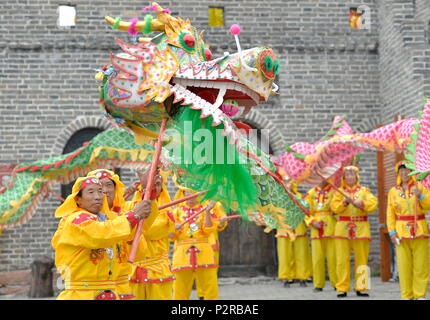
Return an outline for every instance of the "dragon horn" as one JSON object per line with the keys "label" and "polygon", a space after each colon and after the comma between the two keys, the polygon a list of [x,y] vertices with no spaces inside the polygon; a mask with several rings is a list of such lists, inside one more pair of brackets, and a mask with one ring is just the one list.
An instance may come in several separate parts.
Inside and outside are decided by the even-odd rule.
{"label": "dragon horn", "polygon": [[[161,22],[157,19],[153,19],[151,25],[151,31],[159,31],[164,32],[164,23]],[[131,22],[120,21],[118,25],[118,30],[127,31],[128,31],[131,24]],[[145,26],[146,22],[147,21],[138,21],[135,27],[137,31],[142,32]],[[114,25],[116,19],[113,18],[109,16],[105,16],[104,18],[109,25]]]}
{"label": "dragon horn", "polygon": [[[169,24],[169,19],[174,20],[172,21],[177,21],[177,19],[173,17],[169,14],[168,10],[164,10],[158,3],[154,2],[152,4],[152,9],[156,11],[157,17],[151,21],[151,31],[156,31],[165,32],[165,25]],[[117,29],[124,31],[128,31],[131,24],[131,22],[120,21]],[[136,23],[135,28],[137,31],[141,32],[144,30],[146,22],[145,20]],[[105,19],[108,24],[113,26],[117,20],[109,16],[105,16]]]}

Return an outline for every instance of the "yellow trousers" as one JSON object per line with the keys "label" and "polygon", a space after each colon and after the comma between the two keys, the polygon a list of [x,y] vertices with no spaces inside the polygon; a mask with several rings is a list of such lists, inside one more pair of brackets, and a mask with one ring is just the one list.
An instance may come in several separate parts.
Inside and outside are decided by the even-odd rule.
{"label": "yellow trousers", "polygon": [[297,237],[293,242],[288,238],[277,238],[278,267],[278,279],[294,279],[305,280],[312,276],[312,269],[311,256],[308,237]]}
{"label": "yellow trousers", "polygon": [[[204,298],[204,294],[202,289],[202,285],[200,284],[199,283],[199,279],[194,276],[195,283],[196,287],[196,291],[197,297],[202,298]],[[217,269],[217,273],[218,275],[219,265],[219,257],[220,253],[219,250],[216,250],[214,249],[215,262],[217,266],[216,269]]]}
{"label": "yellow trousers", "polygon": [[313,278],[314,288],[324,288],[326,280],[326,268],[325,264],[327,260],[327,266],[329,278],[330,282],[333,287],[336,287],[337,278],[336,271],[336,258],[335,239],[324,238],[322,239],[317,239],[311,240],[312,262]]}
{"label": "yellow trousers", "polygon": [[368,260],[370,245],[370,240],[359,240],[335,239],[336,257],[336,267],[337,279],[336,288],[338,292],[348,292],[350,289],[350,254],[352,249],[354,253],[355,265],[355,291],[365,291],[369,289],[370,275],[370,271],[368,265]]}
{"label": "yellow trousers", "polygon": [[175,274],[176,279],[174,283],[174,293],[173,300],[189,300],[194,280],[199,284],[201,296],[206,300],[219,300],[218,289],[218,285],[217,268],[202,268],[193,270],[191,269],[176,271]]}
{"label": "yellow trousers", "polygon": [[133,300],[172,300],[172,293],[173,281],[165,281],[167,282],[155,283],[130,283],[131,290],[135,296]]}
{"label": "yellow trousers", "polygon": [[400,245],[396,246],[397,261],[399,274],[399,280],[401,295],[402,299],[416,299],[425,297],[429,279],[428,250],[429,250],[428,239],[422,238],[412,239],[401,240]]}

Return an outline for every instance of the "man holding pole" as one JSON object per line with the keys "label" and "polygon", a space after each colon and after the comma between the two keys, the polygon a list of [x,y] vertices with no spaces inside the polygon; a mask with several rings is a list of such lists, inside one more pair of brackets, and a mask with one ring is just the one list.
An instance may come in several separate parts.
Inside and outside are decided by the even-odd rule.
{"label": "man holding pole", "polygon": [[327,260],[328,275],[331,284],[335,289],[337,280],[336,271],[335,241],[333,238],[336,221],[331,211],[330,206],[334,193],[334,189],[330,186],[326,180],[323,180],[319,186],[309,190],[304,199],[309,203],[309,209],[310,215],[305,218],[305,222],[311,229],[311,242],[312,260],[313,274],[314,292],[321,292],[325,286],[326,280],[326,271],[325,264]]}
{"label": "man holding pole", "polygon": [[355,266],[355,289],[357,296],[364,297],[368,297],[370,294],[362,292],[369,289],[370,274],[368,264],[368,258],[370,246],[370,226],[368,220],[368,214],[376,210],[378,203],[377,198],[373,195],[369,189],[360,185],[359,169],[355,166],[348,166],[344,168],[344,173],[341,180],[341,187],[334,195],[330,206],[332,211],[336,214],[337,218],[334,235],[335,240],[337,271],[337,282],[336,287],[339,298],[346,297],[350,287],[350,251],[354,250]]}
{"label": "man holding pole", "polygon": [[55,264],[65,282],[65,290],[61,292],[57,299],[68,300],[119,300],[116,281],[119,273],[121,256],[116,249],[123,241],[130,240],[133,236],[132,231],[140,220],[149,216],[151,212],[151,201],[142,201],[131,211],[120,217],[113,216],[110,210],[100,182],[95,176],[77,178],[73,186],[71,195],[56,209],[55,216],[61,219],[57,230],[52,239],[52,245],[55,251]]}
{"label": "man holding pole", "polygon": [[[159,210],[159,213],[152,225],[148,228],[144,227],[130,275],[130,284],[135,296],[134,300],[170,300],[172,297],[173,280],[175,279],[171,270],[171,265],[168,254],[170,244],[168,234],[174,231],[174,221],[169,209]],[[160,206],[171,202],[163,177],[157,173],[155,180],[151,198]],[[140,183],[131,202],[140,202],[144,193],[141,186],[146,186],[149,171],[144,173],[138,172]]]}
{"label": "man holding pole", "polygon": [[[215,206],[212,211],[212,218],[216,219],[217,229],[209,236],[209,241],[214,251],[215,258],[215,262],[217,266],[217,273],[219,269],[220,246],[218,233],[224,230],[228,225],[228,218],[226,213],[223,208],[221,203],[217,202]],[[197,295],[200,300],[204,300],[204,293],[202,289],[204,286],[199,283],[199,278],[195,278]]]}
{"label": "man holding pole", "polygon": [[176,231],[170,235],[171,240],[175,241],[175,245],[172,264],[172,270],[175,274],[176,279],[174,285],[174,300],[188,300],[192,290],[194,279],[198,279],[198,282],[201,287],[201,293],[206,300],[219,300],[218,288],[217,265],[215,259],[215,254],[209,239],[211,235],[218,227],[212,211],[217,202],[211,201],[200,204],[196,199],[192,199],[179,206],[173,212],[174,219],[176,223]]}
{"label": "man holding pole", "polygon": [[[306,279],[312,277],[312,269],[311,256],[309,248],[309,241],[306,226],[304,222],[301,222],[294,231],[294,239],[291,238],[291,234],[282,228],[278,229],[276,234],[277,242],[278,266],[278,278],[284,282],[284,287],[289,287],[292,282],[296,279],[299,281],[301,287],[306,287]],[[297,189],[297,184],[291,181],[288,186],[291,192],[300,198],[301,196]]]}
{"label": "man holding pole", "polygon": [[[99,180],[102,186],[103,193],[106,195],[107,201],[110,209],[113,214],[113,217],[125,214],[134,207],[138,203],[126,203],[124,196],[124,185],[117,174],[115,172],[105,169],[98,169],[88,173],[87,176],[96,176]],[[119,274],[116,283],[116,290],[121,300],[125,300],[132,299],[134,296],[129,284],[129,274],[131,271],[131,265],[127,262],[128,252],[128,246],[126,240],[120,244],[117,245],[117,249],[119,257]],[[154,216],[157,214],[154,211]]]}
{"label": "man holding pole", "polygon": [[415,181],[415,177],[409,176],[410,171],[405,165],[405,161],[397,163],[395,168],[397,176],[396,186],[390,189],[388,194],[387,213],[387,225],[390,237],[396,249],[400,288],[402,299],[425,299],[428,285],[429,274],[428,257],[428,236],[429,236],[425,212],[430,209],[430,198],[428,190],[424,188],[421,184]]}

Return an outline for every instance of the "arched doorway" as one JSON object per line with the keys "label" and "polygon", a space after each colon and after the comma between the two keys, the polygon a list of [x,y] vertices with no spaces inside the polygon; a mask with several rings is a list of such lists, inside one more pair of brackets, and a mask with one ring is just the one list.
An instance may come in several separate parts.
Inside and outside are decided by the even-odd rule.
{"label": "arched doorway", "polygon": [[[223,231],[219,233],[220,249],[220,262],[219,277],[250,277],[260,275],[267,275],[271,276],[275,275],[277,262],[276,253],[276,248],[275,229],[268,233],[263,232],[264,227],[258,226],[252,222],[246,222],[239,219],[230,220],[228,227]],[[255,131],[254,141],[260,149],[271,154],[273,152],[264,131],[258,129],[255,125],[242,120],[242,122],[247,124],[252,127]]]}
{"label": "arched doorway", "polygon": [[[62,154],[66,154],[71,152],[81,147],[85,141],[86,143],[103,131],[102,129],[93,127],[88,127],[90,128],[85,128],[75,132],[70,138],[67,142],[63,150]],[[74,182],[74,180],[68,184],[63,184],[61,187],[61,196],[65,199],[71,192]],[[118,170],[115,171],[119,174]]]}

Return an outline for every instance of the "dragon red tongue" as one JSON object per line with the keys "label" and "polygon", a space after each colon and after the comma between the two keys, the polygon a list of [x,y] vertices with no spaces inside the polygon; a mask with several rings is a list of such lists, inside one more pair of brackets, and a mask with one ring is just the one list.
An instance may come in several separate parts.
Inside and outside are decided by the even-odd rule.
{"label": "dragon red tongue", "polygon": [[212,104],[214,104],[216,100],[216,97],[212,91],[208,90],[203,90],[198,92],[197,91],[196,95]]}

